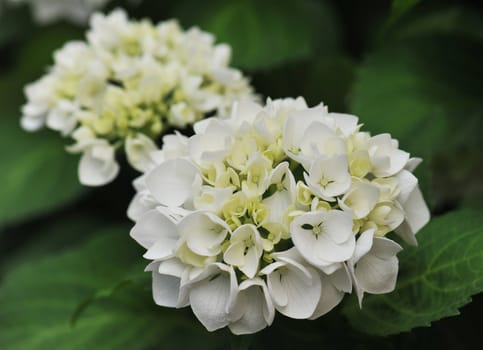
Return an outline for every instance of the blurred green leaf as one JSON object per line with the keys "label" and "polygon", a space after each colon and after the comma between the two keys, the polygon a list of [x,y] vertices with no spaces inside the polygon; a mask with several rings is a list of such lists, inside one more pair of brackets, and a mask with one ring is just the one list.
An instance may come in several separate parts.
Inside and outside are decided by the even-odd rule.
{"label": "blurred green leaf", "polygon": [[354,79],[356,63],[348,57],[341,55],[334,55],[283,66],[273,70],[260,72],[253,77],[253,82],[258,92],[266,96],[273,98],[278,98],[303,96],[309,105],[313,106],[322,102],[329,106],[329,110],[335,112],[346,112],[348,109],[348,99]]}
{"label": "blurred green leaf", "polygon": [[[140,247],[128,236],[126,227],[119,226],[97,230],[93,239],[86,243],[68,251],[32,261],[25,261],[21,267],[12,270],[6,277],[0,291],[0,349],[83,349],[92,348],[101,350],[108,349],[145,349],[159,347],[167,348],[190,347],[196,345],[201,349],[214,349],[227,339],[209,334],[198,325],[193,315],[188,315],[181,310],[168,311],[155,305],[152,300],[149,276],[143,272],[144,264]],[[86,306],[73,325],[71,321],[74,313],[85,300],[92,295],[98,296]],[[120,282],[133,274],[146,277],[138,283],[120,286]]]}
{"label": "blurred green leaf", "polygon": [[0,78],[0,93],[2,100],[0,107],[0,181],[3,185],[2,195],[0,199],[0,229],[6,225],[27,218],[44,214],[65,204],[78,197],[84,191],[77,180],[77,167],[78,157],[66,153],[65,148],[66,142],[59,134],[48,131],[29,133],[22,130],[20,126],[20,108],[24,101],[23,92],[23,86],[42,74],[47,66],[52,60],[53,50],[60,47],[67,38],[75,37],[76,30],[71,30],[66,26],[56,26],[32,36],[19,52],[19,59],[15,60],[15,65],[12,70]]}
{"label": "blurred green leaf", "polygon": [[55,51],[61,49],[65,43],[69,41],[83,39],[84,35],[84,31],[71,25],[65,24],[56,24],[48,27],[40,28],[37,32],[30,36],[20,48],[18,52],[15,70],[17,74],[21,74],[21,76],[30,80],[35,79],[43,75],[47,70],[48,66],[53,65],[53,56]]}
{"label": "blurred green leaf", "polygon": [[0,119],[0,182],[3,188],[0,198],[0,227],[22,219],[46,213],[53,209],[61,206],[79,196],[83,190],[77,179],[76,167],[77,157],[66,153],[64,141],[56,134],[49,132],[35,133],[31,134],[21,130],[18,119]]}
{"label": "blurred green leaf", "polygon": [[[365,124],[376,132],[390,131],[394,133],[416,151],[418,148],[431,153],[442,145],[459,143],[460,139],[455,139],[455,134],[464,134],[468,131],[476,131],[474,126],[482,126],[478,121],[483,115],[483,106],[480,98],[483,91],[483,69],[479,63],[483,58],[483,19],[480,14],[465,7],[438,7],[430,6],[414,13],[399,24],[385,41],[368,57],[359,70],[352,100],[352,110],[362,116]],[[416,135],[425,134],[429,150]],[[394,7],[398,3],[412,3],[413,0],[393,2]],[[442,140],[450,129],[452,137]],[[478,141],[473,137],[472,142]]]}
{"label": "blurred green leaf", "polygon": [[315,105],[322,102],[327,105],[330,111],[335,112],[344,112],[348,110],[348,99],[352,85],[354,81],[356,64],[353,60],[346,56],[338,55],[337,56],[323,57],[316,60],[310,65],[304,77],[298,78],[294,76],[292,82],[298,81],[302,86],[301,96],[305,97],[309,105]]}
{"label": "blurred green leaf", "polygon": [[392,3],[392,12],[398,14],[405,13],[419,3],[422,0],[393,0]]}
{"label": "blurred green leaf", "polygon": [[251,0],[219,0],[210,2],[188,1],[180,2],[174,12],[176,18],[180,18],[184,24],[200,26],[204,30],[214,33],[218,42],[225,42],[233,47],[233,65],[247,69],[262,69],[276,66],[280,64],[313,56],[319,47],[322,54],[333,53],[338,46],[339,36],[339,29],[334,14],[326,1],[303,0],[299,1]]}
{"label": "blurred green leaf", "polygon": [[471,9],[463,6],[428,6],[418,11],[414,11],[409,15],[405,16],[404,20],[393,26],[388,33],[389,40],[413,37],[419,37],[433,35],[458,35],[483,40],[483,18],[480,12]]}
{"label": "blurred green leaf", "polygon": [[[472,38],[445,36],[434,36],[421,38],[413,38],[389,43],[371,54],[359,70],[352,98],[352,112],[359,116],[366,129],[374,134],[388,132],[399,140],[402,148],[425,160],[418,174],[423,184],[423,190],[428,192],[430,179],[429,170],[434,154],[444,154],[463,145],[471,152],[477,150],[481,141],[479,134],[483,123],[483,107],[481,103],[483,68],[479,63],[483,58],[483,45]],[[452,191],[451,187],[435,188],[433,191]],[[473,172],[465,175],[472,177],[477,174]],[[444,172],[439,172],[436,176],[445,176]]]}
{"label": "blurred green leaf", "polygon": [[[359,69],[352,96],[352,112],[360,117],[360,122],[364,124],[364,129],[369,131],[373,134],[390,133],[399,140],[402,148],[425,160],[417,174],[423,185],[423,189],[427,195],[430,187],[430,174],[429,170],[431,159],[430,155],[444,143],[444,137],[448,131],[447,121],[444,108],[433,95],[435,86],[447,86],[438,84],[438,77],[434,81],[431,66],[433,59],[424,57],[432,54],[426,42],[411,42],[411,47],[406,43],[397,43],[383,47],[371,54]],[[445,101],[447,97],[442,97],[441,100]]]}
{"label": "blurred green leaf", "polygon": [[483,291],[483,218],[479,210],[460,210],[435,219],[418,233],[419,247],[406,249],[399,255],[400,267],[400,275],[394,292],[386,295],[367,295],[360,310],[353,297],[353,303],[347,304],[343,311],[355,329],[375,335],[388,335],[408,331],[415,327],[428,326],[432,322],[442,318],[459,314],[459,308],[471,301],[471,296]]}
{"label": "blurred green leaf", "polygon": [[398,19],[409,11],[418,4],[419,4],[421,0],[392,0],[391,13],[388,22],[389,25],[397,21]]}
{"label": "blurred green leaf", "polygon": [[75,309],[72,314],[70,320],[70,324],[74,327],[83,314],[89,307],[95,303],[107,298],[111,298],[115,296],[118,291],[133,283],[132,278],[127,278],[112,286],[98,290],[80,302]]}
{"label": "blurred green leaf", "polygon": [[18,9],[6,8],[5,7],[0,0],[0,48],[5,45],[19,39],[21,37],[25,36],[28,32],[32,30],[32,24],[30,20],[30,15],[25,7]]}
{"label": "blurred green leaf", "polygon": [[[29,260],[36,260],[42,258],[50,253],[57,252],[67,249],[91,236],[97,227],[107,224],[106,222],[84,214],[74,213],[76,214],[62,213],[62,220],[54,219],[53,222],[35,222],[30,225],[22,225],[7,228],[4,232],[0,231],[0,275],[3,275],[14,268]],[[40,231],[42,234],[35,234]],[[75,221],[75,225],[71,224]]]}

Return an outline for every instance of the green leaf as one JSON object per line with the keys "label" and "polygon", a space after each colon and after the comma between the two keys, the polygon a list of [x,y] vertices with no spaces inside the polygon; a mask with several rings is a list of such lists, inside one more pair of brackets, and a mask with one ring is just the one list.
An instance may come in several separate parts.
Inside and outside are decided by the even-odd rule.
{"label": "green leaf", "polygon": [[253,82],[257,90],[267,96],[274,98],[278,98],[303,96],[309,105],[313,106],[322,102],[328,106],[330,111],[335,112],[346,112],[348,109],[347,103],[349,94],[354,80],[355,70],[355,62],[348,57],[343,55],[330,55],[314,60],[299,62],[268,71],[259,72],[253,76]]}
{"label": "green leaf", "polygon": [[[455,143],[455,132],[465,136],[468,131],[474,131],[483,114],[481,102],[483,71],[479,63],[483,58],[483,18],[475,11],[471,11],[463,7],[449,7],[437,8],[433,6],[416,12],[410,17],[400,23],[382,45],[370,54],[359,70],[352,100],[352,111],[361,116],[364,123],[375,132],[390,132],[409,145],[412,151],[422,150],[429,154],[442,146]],[[394,6],[398,3],[412,3],[413,1],[394,1]],[[451,137],[446,137],[450,131]],[[476,138],[469,139],[474,142]],[[461,117],[464,116],[464,124]]]}
{"label": "green leaf", "polygon": [[0,48],[25,35],[32,30],[32,24],[30,20],[30,14],[27,8],[5,8],[5,6],[2,2],[2,0],[0,0]]}
{"label": "green leaf", "polygon": [[405,20],[399,22],[388,31],[388,40],[435,35],[459,35],[467,37],[471,37],[479,40],[483,40],[483,19],[480,12],[472,10],[463,6],[429,6],[418,11],[412,11],[410,15],[405,16]]}
{"label": "green leaf", "polygon": [[0,177],[0,182],[2,186],[2,194],[0,198],[0,227],[10,224],[19,220],[43,214],[61,206],[79,196],[83,191],[77,176],[77,167],[78,157],[66,153],[64,141],[57,135],[51,132],[27,133],[20,128],[18,119],[0,119]]}
{"label": "green leaf", "polygon": [[[359,70],[352,98],[352,112],[360,117],[361,122],[365,124],[364,129],[374,134],[387,132],[399,140],[402,148],[425,160],[417,175],[421,179],[423,190],[428,193],[430,183],[447,183],[450,181],[432,181],[429,170],[437,155],[446,156],[458,148],[465,147],[464,152],[477,152],[481,147],[481,139],[479,132],[483,125],[483,106],[481,102],[483,71],[480,63],[483,58],[483,44],[473,38],[439,35],[419,38],[412,38],[388,43],[370,55]],[[434,194],[444,193],[453,189],[447,186],[432,188]],[[466,179],[480,175],[475,170],[465,174]],[[439,178],[447,176],[445,171],[433,172]],[[431,205],[442,205],[437,201],[432,200]],[[449,164],[443,160],[443,164]]]}
{"label": "green leaf", "polygon": [[[20,128],[20,107],[24,103],[23,86],[43,73],[43,68],[47,66],[51,60],[54,49],[60,47],[65,40],[73,36],[77,32],[69,29],[70,27],[57,26],[32,36],[27,44],[23,46],[15,66],[9,73],[0,78],[0,93],[2,100],[0,107],[0,172],[0,182],[2,186],[2,194],[0,198],[0,228],[27,218],[42,215],[60,207],[80,196],[83,190],[78,180],[77,171],[78,156],[67,154],[65,148],[67,141],[57,133],[46,131],[31,133],[26,132]],[[61,29],[61,34],[56,33]]]}
{"label": "green leaf", "polygon": [[[429,60],[422,58],[425,49],[431,53],[423,42],[416,47],[414,42],[411,46],[401,43],[396,43],[382,48],[371,54],[359,69],[353,91],[351,105],[351,112],[360,117],[360,122],[364,124],[364,130],[370,131],[373,135],[381,133],[389,133],[395,138],[399,139],[401,148],[410,152],[415,156],[421,157],[425,160],[418,170],[417,175],[423,185],[423,190],[427,197],[431,184],[429,168],[433,151],[441,145],[448,130],[444,109],[440,103],[434,101],[432,84],[438,85],[428,73],[432,71],[420,66],[426,64]],[[421,48],[422,52],[416,51]]]}
{"label": "green leaf", "polygon": [[[0,232],[0,279],[5,273],[29,260],[37,260],[52,252],[58,252],[73,246],[91,236],[93,231],[101,225],[106,225],[107,221],[101,221],[100,219],[77,213],[72,214],[62,213],[62,220],[53,220],[53,222],[48,221],[44,223],[36,221],[29,225],[21,225],[7,228],[6,230]],[[35,234],[39,232],[43,234]]]}
{"label": "green leaf", "polygon": [[483,291],[483,218],[479,210],[460,210],[435,219],[417,234],[419,246],[405,249],[399,256],[400,272],[395,292],[385,295],[369,295],[364,298],[362,310],[354,302],[346,305],[343,311],[355,329],[374,335],[389,335],[411,330],[416,327],[428,326],[433,322],[442,318],[459,314],[459,308],[470,302],[471,296]]}
{"label": "green leaf", "polygon": [[313,56],[320,46],[322,54],[332,53],[337,48],[339,39],[339,30],[333,13],[326,1],[303,0],[299,1],[251,0],[218,0],[208,2],[190,1],[180,2],[175,9],[175,17],[180,18],[185,25],[198,25],[204,30],[214,33],[218,42],[225,42],[231,45],[233,49],[233,65],[247,69],[260,69],[272,67],[285,63]]}
{"label": "green leaf", "polygon": [[418,4],[422,0],[393,0],[391,8],[391,12],[390,17],[388,21],[388,25],[392,24]]}
{"label": "green leaf", "polygon": [[[208,333],[198,324],[193,315],[182,310],[170,310],[156,306],[152,299],[149,274],[143,272],[145,262],[142,258],[142,249],[127,235],[128,227],[118,226],[96,230],[94,237],[86,243],[70,250],[32,261],[26,260],[23,265],[11,271],[4,280],[0,292],[0,349],[84,349],[93,348],[101,350],[114,349],[182,348],[186,346],[207,349],[217,348],[226,339]],[[134,274],[143,278],[120,286],[120,282]],[[88,305],[82,305],[93,296]],[[78,313],[79,307],[84,310]],[[71,322],[74,315],[76,320]]]}
{"label": "green leaf", "polygon": [[92,305],[96,302],[106,298],[110,298],[114,297],[116,293],[121,289],[126,287],[133,283],[132,279],[128,278],[121,281],[115,285],[107,288],[101,289],[89,296],[79,303],[74,311],[71,316],[70,321],[71,326],[75,326],[77,322],[80,318],[84,312],[86,310]]}
{"label": "green leaf", "polygon": [[59,23],[47,27],[37,28],[36,32],[31,34],[19,49],[16,62],[15,72],[19,74],[24,78],[31,80],[42,76],[47,70],[48,66],[53,65],[53,56],[55,51],[61,49],[66,42],[74,40],[84,40],[84,31],[71,25]]}

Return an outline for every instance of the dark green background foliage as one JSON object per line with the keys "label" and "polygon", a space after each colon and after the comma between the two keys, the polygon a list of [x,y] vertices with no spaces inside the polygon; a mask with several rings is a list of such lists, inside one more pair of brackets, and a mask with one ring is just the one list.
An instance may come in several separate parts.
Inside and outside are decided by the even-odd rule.
{"label": "dark green background foliage", "polygon": [[131,181],[137,175],[127,168],[113,184],[89,191],[78,184],[76,170],[78,158],[63,151],[69,141],[48,130],[30,135],[19,128],[20,106],[24,102],[22,86],[41,76],[51,62],[53,51],[69,40],[81,38],[85,29],[61,22],[41,27],[33,23],[26,7],[5,10],[0,21],[0,349],[125,349],[192,348],[210,349],[315,348],[388,349],[467,348],[481,339],[481,323],[483,280],[483,137],[483,6],[474,1],[400,0],[389,1],[255,0],[226,0],[206,1],[186,0],[144,1],[138,7],[127,1],[112,1],[108,9],[123,5],[134,18],[148,17],[155,21],[176,17],[184,27],[197,25],[233,46],[233,64],[247,72],[259,94],[275,98],[303,95],[311,105],[324,101],[332,111],[358,114],[365,129],[373,133],[390,132],[404,149],[425,160],[416,173],[434,218],[418,235],[419,248],[407,247],[400,255],[400,274],[396,291],[387,295],[366,297],[361,311],[352,295],[332,312],[316,321],[292,321],[278,315],[272,327],[254,336],[235,337],[225,330],[209,334],[199,325],[189,310],[168,310],[153,305],[149,275],[143,272],[142,250],[127,236],[131,225],[125,218],[125,211],[133,192]]}

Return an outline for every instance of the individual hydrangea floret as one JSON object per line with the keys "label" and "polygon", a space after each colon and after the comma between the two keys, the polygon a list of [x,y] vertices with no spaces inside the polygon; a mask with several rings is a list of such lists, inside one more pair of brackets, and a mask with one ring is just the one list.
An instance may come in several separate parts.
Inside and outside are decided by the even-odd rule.
{"label": "individual hydrangea floret", "polygon": [[73,139],[75,143],[67,149],[71,152],[83,154],[79,165],[79,177],[82,184],[93,186],[103,185],[114,179],[120,169],[115,157],[117,150],[124,149],[129,163],[137,170],[144,171],[150,162],[149,153],[157,148],[155,142],[169,128],[182,128],[213,113],[226,115],[234,100],[253,98],[252,91],[247,79],[237,70],[229,67],[230,47],[224,44],[215,44],[213,36],[194,27],[184,32],[176,21],[166,21],[154,26],[149,20],[130,21],[122,10],[117,10],[106,16],[98,13],[92,16],[86,41],[71,41],[54,54],[54,64],[46,75],[26,87],[27,103],[23,106],[21,123],[24,129],[34,131],[45,126]]}
{"label": "individual hydrangea floret", "polygon": [[195,134],[188,138],[178,134],[165,136],[163,149],[152,153],[150,169],[134,182],[137,192],[128,210],[128,216],[136,223],[130,235],[147,250],[144,257],[152,261],[146,269],[152,272],[154,301],[159,305],[178,308],[190,306],[197,317],[209,331],[228,326],[234,334],[255,333],[271,324],[277,312],[296,319],[315,319],[332,310],[346,294],[354,290],[361,304],[364,293],[381,294],[390,292],[395,288],[398,270],[397,254],[401,249],[400,245],[386,235],[393,231],[410,244],[416,244],[415,234],[429,221],[429,212],[412,171],[420,161],[399,149],[397,141],[388,134],[374,135],[362,131],[357,116],[329,112],[324,105],[308,108],[303,98],[268,101],[265,106],[246,101],[236,104],[230,117],[205,119],[194,125]]}

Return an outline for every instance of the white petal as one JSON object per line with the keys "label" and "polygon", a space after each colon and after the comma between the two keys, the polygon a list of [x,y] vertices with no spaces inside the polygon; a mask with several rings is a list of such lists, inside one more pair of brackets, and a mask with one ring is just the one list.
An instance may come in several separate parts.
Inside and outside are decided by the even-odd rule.
{"label": "white petal", "polygon": [[175,242],[178,238],[177,229],[173,222],[164,215],[153,209],[142,216],[130,232],[130,236],[146,249],[150,249],[156,242],[162,239],[165,240],[171,240]]}
{"label": "white petal", "polygon": [[30,115],[23,115],[20,121],[21,125],[21,127],[25,130],[31,132],[36,131],[40,129],[44,126],[45,122],[45,116],[43,115],[38,116]]}
{"label": "white petal", "polygon": [[220,270],[214,275],[193,285],[189,293],[189,298],[192,309],[195,315],[206,328],[210,332],[224,327],[229,324],[231,320],[230,311],[230,305],[236,297],[236,277],[232,269],[230,272]]}
{"label": "white petal", "polygon": [[330,282],[340,291],[347,293],[351,293],[352,289],[352,282],[349,269],[348,268],[346,264],[347,263],[343,263],[341,268],[340,268],[328,276],[330,278]]}
{"label": "white petal", "polygon": [[230,141],[231,133],[230,127],[225,121],[213,118],[210,118],[206,124],[203,124],[204,132],[199,134],[196,134],[189,138],[189,154],[194,162],[199,165],[208,161],[212,162],[216,160],[222,160],[226,154],[228,149],[228,142]]}
{"label": "white petal", "polygon": [[230,241],[230,245],[225,252],[224,257],[225,262],[239,267],[239,268],[248,278],[253,278],[258,270],[259,261],[263,251],[263,244],[259,233],[256,227],[251,224],[245,224],[236,229],[231,236]]}
{"label": "white petal", "polygon": [[147,252],[143,256],[144,258],[152,260],[162,260],[173,257],[175,253],[175,249],[178,239],[166,238],[163,237],[157,240],[155,244],[149,248]]}
{"label": "white petal", "polygon": [[172,307],[176,307],[178,303],[180,288],[180,278],[175,276],[159,274],[159,273],[153,270],[152,277],[152,283],[153,297],[156,304],[161,306]]}
{"label": "white petal", "polygon": [[403,170],[397,174],[396,177],[398,179],[398,183],[400,192],[399,191],[398,201],[403,205],[408,199],[411,194],[416,188],[418,185],[418,179],[410,172],[406,170]]}
{"label": "white petal", "polygon": [[281,282],[280,272],[276,270],[287,265],[283,262],[275,262],[265,267],[261,272],[262,274],[270,276],[274,273],[274,277],[269,281],[270,287],[269,291],[274,303],[282,307],[288,305],[288,296]]}
{"label": "white petal", "polygon": [[[328,212],[310,212],[302,215],[293,221],[291,225],[291,230],[293,243],[300,253],[308,261],[319,267],[327,265],[327,262],[341,262],[350,258],[354,252],[355,246],[355,240],[352,231],[352,219],[350,215],[339,210],[333,210]],[[320,231],[318,234],[314,233],[314,228]],[[307,225],[309,227],[303,228]]]}
{"label": "white petal", "polygon": [[349,262],[349,267],[353,276],[355,288],[358,296],[359,302],[361,305],[364,292],[379,294],[391,292],[395,287],[398,270],[398,260],[396,255],[402,248],[395,242],[389,239],[377,237],[373,239],[373,244],[371,249],[366,255],[362,257],[354,268],[353,260]]}
{"label": "white petal", "polygon": [[296,111],[289,114],[284,125],[283,136],[283,142],[284,150],[292,158],[295,154],[290,150],[294,148],[300,148],[300,145],[303,139],[304,134],[311,124],[316,121],[321,121],[327,113],[326,107],[317,107]]}
{"label": "white petal", "polygon": [[157,204],[154,198],[145,190],[144,193],[140,192],[136,193],[129,205],[127,211],[127,215],[129,219],[136,222],[148,211],[155,208]]}
{"label": "white petal", "polygon": [[275,260],[280,261],[291,264],[298,264],[299,267],[302,267],[305,262],[305,260],[296,247],[293,247],[287,250],[278,252],[274,252],[271,254],[274,259],[275,257]]}
{"label": "white petal", "polygon": [[359,285],[363,290],[373,294],[379,294],[388,293],[394,290],[396,284],[398,269],[398,260],[396,256],[389,259],[381,259],[373,255],[369,254],[359,260],[355,270],[355,276]]}
{"label": "white petal", "polygon": [[51,110],[47,117],[46,121],[46,125],[53,130],[59,131],[65,136],[70,134],[73,130],[77,124],[77,120],[75,115],[77,107],[70,101],[64,100],[60,100],[55,108]]}
{"label": "white petal", "polygon": [[[277,310],[281,313],[289,317],[297,319],[302,319],[309,318],[314,312],[320,299],[321,287],[321,282],[317,271],[310,267],[305,267],[311,277],[309,281],[301,270],[287,264],[286,266],[282,267],[268,275],[267,279],[269,292],[273,299]],[[285,305],[278,303],[283,292],[286,296],[287,303]]]}
{"label": "white petal", "polygon": [[420,165],[423,160],[422,159],[417,157],[414,157],[409,159],[405,167],[405,169],[411,172],[415,172],[413,171]]}
{"label": "white petal", "polygon": [[[351,185],[351,178],[348,169],[347,159],[345,155],[340,155],[329,158],[321,157],[317,158],[311,165],[309,175],[304,174],[307,184],[312,191],[320,197],[326,200],[333,200],[333,197],[343,194],[348,191]],[[321,184],[324,180],[328,184]]]}
{"label": "white petal", "polygon": [[[278,262],[283,262],[287,266],[292,269],[294,269],[300,272],[300,277],[305,279],[305,283],[308,284],[312,283],[313,276],[307,268],[307,263],[302,256],[298,251],[296,247],[293,247],[288,250],[271,254]],[[265,268],[261,271],[266,271],[270,265]],[[270,264],[274,266],[274,263]]]}
{"label": "white petal", "polygon": [[174,132],[176,133],[163,136],[162,141],[162,150],[163,154],[160,158],[159,151],[156,151],[150,155],[158,164],[165,160],[179,158],[184,157],[189,155],[188,148],[188,138],[177,131]]}
{"label": "white petal", "polygon": [[195,253],[204,256],[215,256],[221,252],[221,245],[230,230],[226,223],[216,216],[208,212],[198,212],[198,211],[190,214],[183,218],[178,224],[178,228],[180,235],[186,242],[189,248]]}
{"label": "white petal", "polygon": [[331,157],[338,155],[342,155],[346,153],[346,145],[342,138],[338,137],[332,129],[321,122],[315,122],[310,124],[305,133],[300,143],[301,153],[306,156],[313,158],[318,156]]}
{"label": "white petal", "polygon": [[194,123],[193,127],[195,134],[201,134],[205,133],[207,128],[213,117],[209,118],[203,119]]}
{"label": "white petal", "polygon": [[199,174],[197,169],[189,161],[180,159],[166,161],[149,172],[146,177],[146,186],[154,197],[163,205],[176,207],[184,204],[186,200],[190,198],[193,194],[192,186]]}
{"label": "white petal", "polygon": [[221,213],[223,207],[227,200],[232,196],[233,192],[233,188],[219,188],[208,186],[202,186],[200,192],[199,196],[194,199],[194,207],[199,210],[209,211],[217,214]]}
{"label": "white petal", "polygon": [[254,277],[258,270],[260,256],[262,251],[257,250],[256,247],[253,247],[249,248],[245,256],[245,261],[243,265],[244,266],[239,267],[239,268],[247,277],[252,278]]}
{"label": "white petal", "polygon": [[245,250],[245,246],[243,242],[236,242],[235,244],[231,244],[227,249],[224,254],[224,261],[228,264],[236,266],[243,266],[245,263],[245,259],[244,254]]}
{"label": "white petal", "polygon": [[234,103],[232,110],[232,114],[230,120],[236,127],[238,127],[245,122],[250,124],[254,124],[253,123],[257,116],[262,110],[262,106],[248,99],[244,99],[244,100]]}
{"label": "white petal", "polygon": [[348,260],[353,254],[355,247],[355,239],[350,239],[342,243],[336,243],[325,235],[323,235],[318,239],[316,241],[316,253],[318,257],[321,261],[338,262],[342,262]]}
{"label": "white petal", "polygon": [[160,274],[173,276],[177,277],[181,277],[186,269],[186,265],[176,258],[173,258],[160,262],[158,267],[157,270]]}
{"label": "white petal", "polygon": [[340,130],[340,131],[344,137],[347,137],[354,133],[357,129],[358,117],[349,114],[335,113],[332,112],[327,115],[330,117],[334,119],[336,129]]}
{"label": "white petal", "polygon": [[372,210],[378,202],[380,192],[378,188],[372,184],[358,181],[352,184],[352,187],[349,192],[345,194],[343,198],[339,202],[342,209],[346,211],[350,210],[353,212],[354,218],[361,219],[367,216]]}
{"label": "white petal", "polygon": [[[293,183],[295,186],[295,181],[291,172],[289,168],[289,164],[286,160],[276,166],[276,168],[271,172],[270,177],[270,184],[274,184],[281,183],[283,178],[285,177],[285,182],[292,182],[293,179]],[[290,175],[292,175],[292,177],[290,180]]]}
{"label": "white petal", "polygon": [[407,222],[403,222],[400,226],[395,229],[395,233],[399,235],[406,243],[413,246],[417,246],[418,244],[417,240],[414,233],[413,232]]}
{"label": "white petal", "polygon": [[192,212],[192,211],[187,210],[179,207],[174,207],[156,206],[156,210],[157,210],[168,218],[174,223],[177,225],[183,218]]}
{"label": "white petal", "polygon": [[329,277],[324,275],[320,274],[321,282],[321,286],[322,286],[320,299],[314,312],[309,319],[313,320],[318,318],[326,314],[330,311],[341,302],[344,296],[344,293],[338,290],[330,281]]}
{"label": "white petal", "polygon": [[408,244],[416,245],[417,242],[414,236],[419,230],[429,222],[430,217],[430,213],[419,188],[415,188],[413,192],[408,197],[406,201],[403,205],[403,207],[405,214],[405,220],[401,226],[396,229],[396,231]]}
{"label": "white petal", "polygon": [[304,257],[308,261],[318,266],[319,262],[317,251],[315,244],[317,239],[311,230],[305,229],[302,226],[306,224],[306,220],[298,218],[292,222],[291,227],[291,232],[292,240],[295,246],[298,250]]}
{"label": "white petal", "polygon": [[292,198],[292,194],[287,191],[277,191],[269,197],[264,199],[262,202],[263,205],[267,206],[269,210],[269,214],[265,222],[266,223],[284,224],[284,218],[287,211],[294,202]]}
{"label": "white petal", "polygon": [[348,263],[347,261],[347,266],[352,279],[352,284],[356,294],[360,308],[362,308],[362,303],[364,295],[364,291],[362,287],[360,285],[358,279],[355,275],[355,267],[353,261],[349,261]]}
{"label": "white petal", "polygon": [[137,170],[141,172],[145,172],[154,167],[156,165],[150,155],[153,152],[157,150],[157,146],[155,144],[150,138],[143,134],[139,133],[134,137],[127,137],[125,144],[125,150],[129,163]]}
{"label": "white petal", "polygon": [[257,332],[263,329],[272,323],[275,315],[275,310],[267,288],[264,282],[259,278],[248,280],[246,280],[241,283],[239,287],[239,291],[237,303],[237,308],[243,310],[242,317],[236,321],[230,324],[229,329],[235,334],[249,334]]}
{"label": "white petal", "polygon": [[369,229],[362,233],[358,239],[357,239],[355,251],[353,256],[351,260],[355,263],[362,257],[368,253],[372,247],[373,243],[373,237],[375,230],[373,229]]}
{"label": "white petal", "polygon": [[144,271],[147,272],[157,271],[159,267],[160,263],[159,261],[152,261],[145,267]]}
{"label": "white petal", "polygon": [[403,249],[399,244],[392,240],[384,237],[375,237],[373,241],[373,245],[370,251],[371,254],[383,259],[387,259],[391,258],[399,253]]}
{"label": "white petal", "polygon": [[89,186],[102,186],[112,181],[117,175],[119,171],[119,166],[115,159],[114,149],[106,142],[97,142],[84,150],[79,163],[78,173],[80,182],[84,185]]}
{"label": "white petal", "polygon": [[[159,265],[156,270],[160,275],[166,276],[172,276],[173,278],[171,281],[173,288],[178,284],[178,297],[175,306],[177,308],[188,306],[189,302],[187,292],[189,291],[189,287],[183,287],[181,281],[182,276],[191,269],[186,265],[176,258],[172,258],[161,262],[155,262]],[[170,299],[173,300],[174,296]],[[178,280],[174,279],[178,277]]]}
{"label": "white petal", "polygon": [[277,192],[282,192],[289,196],[292,203],[295,199],[296,195],[296,184],[295,179],[289,167],[289,163],[286,161],[281,163],[271,172],[270,176],[269,185],[275,184],[279,185],[283,188],[277,188]]}
{"label": "white petal", "polygon": [[338,210],[330,210],[330,211],[323,213],[324,219],[324,224],[326,231],[327,235],[336,243],[343,243],[348,240],[353,240],[352,227],[352,219],[350,215],[342,211]]}
{"label": "white petal", "polygon": [[405,167],[409,159],[409,153],[403,151],[398,149],[397,142],[391,138],[390,134],[382,134],[378,135],[375,135],[368,140],[369,152],[373,166],[372,172],[378,177],[384,177],[393,176]]}

